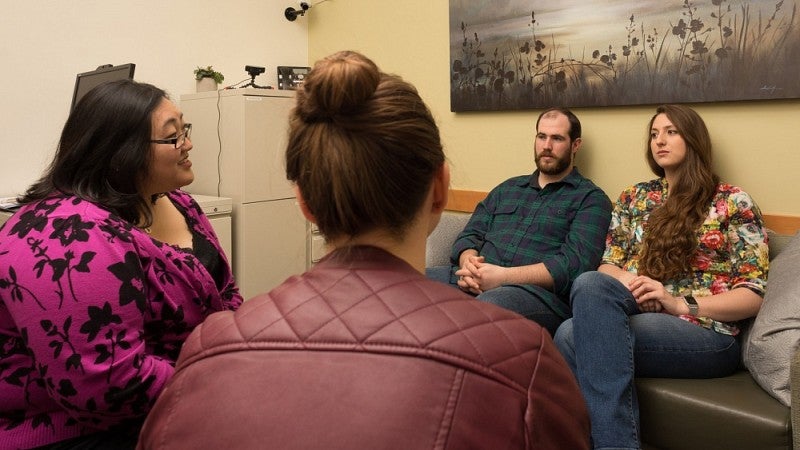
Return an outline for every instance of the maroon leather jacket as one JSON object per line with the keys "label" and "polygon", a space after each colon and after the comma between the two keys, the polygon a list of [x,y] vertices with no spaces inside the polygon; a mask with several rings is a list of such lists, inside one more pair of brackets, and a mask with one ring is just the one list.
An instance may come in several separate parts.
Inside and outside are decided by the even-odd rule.
{"label": "maroon leather jacket", "polygon": [[360,247],[334,252],[307,273],[289,279],[274,290],[245,302],[238,311],[214,313],[193,332],[183,346],[175,373],[149,415],[140,436],[139,449],[246,449],[580,449],[589,447],[589,419],[575,379],[545,330],[536,324],[500,307],[478,301],[447,285],[429,280],[403,261],[377,248]]}

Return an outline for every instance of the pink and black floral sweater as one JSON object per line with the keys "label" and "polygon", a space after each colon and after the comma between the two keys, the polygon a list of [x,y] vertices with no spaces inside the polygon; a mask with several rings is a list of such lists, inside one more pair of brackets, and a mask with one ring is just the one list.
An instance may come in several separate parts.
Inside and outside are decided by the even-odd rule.
{"label": "pink and black floral sweater", "polygon": [[[152,239],[148,234],[95,204],[70,196],[53,197],[22,207],[0,230],[0,448],[30,448],[117,426],[134,426],[142,421],[172,373],[182,344],[187,335],[212,312],[237,309],[242,301],[226,259],[208,219],[189,195],[177,190],[167,195],[183,214],[193,234],[193,250],[177,248]],[[195,253],[204,253],[203,264]]]}

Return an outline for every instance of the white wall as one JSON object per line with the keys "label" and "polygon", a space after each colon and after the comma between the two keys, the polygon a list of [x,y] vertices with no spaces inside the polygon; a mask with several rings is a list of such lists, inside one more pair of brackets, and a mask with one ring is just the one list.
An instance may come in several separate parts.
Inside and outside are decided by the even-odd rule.
{"label": "white wall", "polygon": [[259,85],[276,85],[276,67],[280,65],[308,66],[308,44],[307,21],[303,18],[289,23],[282,14],[287,6],[298,7],[298,2],[287,0],[39,0],[0,0],[0,104],[0,158],[0,196],[17,195],[38,178],[52,156],[69,110],[76,73],[91,71],[101,64],[136,63],[135,79],[154,84],[165,89],[177,103],[181,94],[195,92],[193,72],[196,66],[212,65],[225,75],[224,85],[232,84],[248,78],[244,65],[264,66],[267,71],[255,79]]}

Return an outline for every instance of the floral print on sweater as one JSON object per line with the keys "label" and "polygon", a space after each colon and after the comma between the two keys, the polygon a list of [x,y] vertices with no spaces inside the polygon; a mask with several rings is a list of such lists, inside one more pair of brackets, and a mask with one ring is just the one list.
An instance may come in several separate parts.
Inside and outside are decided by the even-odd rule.
{"label": "floral print on sweater", "polygon": [[[737,186],[721,183],[709,207],[709,215],[698,231],[698,247],[691,257],[692,277],[675,280],[660,280],[672,295],[710,296],[741,287],[747,287],[763,296],[769,264],[768,240],[760,210],[749,195]],[[615,265],[630,272],[638,273],[639,261],[645,225],[651,212],[666,200],[668,189],[666,179],[661,178],[639,183],[624,190],[615,204],[602,263]],[[736,335],[740,331],[736,323],[719,322],[708,318],[682,315],[683,319],[724,334]]]}
{"label": "floral print on sweater", "polygon": [[183,191],[168,193],[169,198],[184,215],[191,230],[209,242],[223,258],[223,275],[217,283],[191,251],[162,243],[103,208],[72,196],[54,196],[22,207],[0,230],[0,442],[3,448],[25,448],[42,445],[132,422],[141,422],[172,373],[184,338],[211,312],[237,309],[242,300],[212,227],[196,203]]}

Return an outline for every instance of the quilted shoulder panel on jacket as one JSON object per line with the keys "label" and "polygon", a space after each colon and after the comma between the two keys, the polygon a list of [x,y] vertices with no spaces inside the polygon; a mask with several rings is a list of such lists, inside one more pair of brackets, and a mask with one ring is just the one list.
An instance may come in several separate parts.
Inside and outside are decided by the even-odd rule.
{"label": "quilted shoulder panel on jacket", "polygon": [[527,389],[545,331],[533,322],[504,309],[479,301],[447,285],[427,279],[404,262],[384,252],[369,252],[369,258],[350,261],[325,260],[308,273],[291,278],[272,291],[249,300],[235,313],[218,313],[211,316],[196,330],[185,344],[180,364],[218,352],[239,351],[245,348],[272,349],[356,350],[372,352],[406,354],[436,359],[478,372],[521,390]]}

